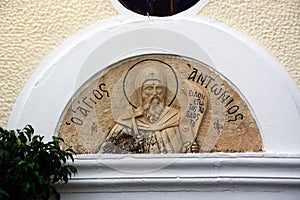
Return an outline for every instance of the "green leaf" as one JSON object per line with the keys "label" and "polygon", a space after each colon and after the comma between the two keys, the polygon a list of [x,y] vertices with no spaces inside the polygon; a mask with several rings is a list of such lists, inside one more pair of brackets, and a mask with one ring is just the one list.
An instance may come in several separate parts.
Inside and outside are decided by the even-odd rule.
{"label": "green leaf", "polygon": [[[73,154],[76,154],[71,148],[64,150],[60,147],[60,142],[64,142],[62,138],[54,136],[52,141],[45,143],[42,141],[45,136],[38,135],[34,135],[34,129],[29,124],[22,129],[8,131],[0,127],[0,166],[6,174],[3,180],[2,176],[0,184],[4,189],[9,188],[8,190],[2,191],[0,186],[0,197],[6,198],[7,195],[11,195],[9,191],[14,191],[11,197],[13,198],[17,195],[21,196],[24,198],[29,198],[35,196],[37,192],[42,190],[46,193],[45,189],[51,187],[49,183],[55,183],[59,181],[68,182],[69,178],[77,173],[77,169],[71,165],[66,165],[68,159],[70,158],[74,162]],[[55,189],[49,192],[54,193]]]}
{"label": "green leaf", "polygon": [[3,189],[0,187],[0,198],[1,200],[3,195],[4,196],[7,198],[9,198],[9,196],[8,192],[7,192]]}
{"label": "green leaf", "polygon": [[27,163],[26,162],[25,160],[24,160],[20,160],[18,163],[19,166]]}
{"label": "green leaf", "polygon": [[23,191],[28,192],[30,187],[31,186],[29,182],[25,182],[23,185]]}
{"label": "green leaf", "polygon": [[71,165],[68,166],[71,172],[75,175],[77,172],[77,171],[76,167],[75,167]]}
{"label": "green leaf", "polygon": [[25,131],[24,131],[28,139],[28,141],[31,141],[32,140],[32,136],[33,132],[32,134],[29,129],[25,129]]}

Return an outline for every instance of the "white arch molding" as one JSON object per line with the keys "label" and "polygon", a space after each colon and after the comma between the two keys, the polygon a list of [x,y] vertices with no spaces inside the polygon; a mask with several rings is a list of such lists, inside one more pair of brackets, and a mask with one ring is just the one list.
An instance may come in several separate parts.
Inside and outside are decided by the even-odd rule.
{"label": "white arch molding", "polygon": [[136,20],[124,20],[121,16],[113,19],[94,24],[68,40],[45,60],[24,88],[16,102],[8,123],[8,128],[19,128],[29,123],[33,124],[39,133],[45,133],[48,140],[53,134],[66,105],[74,93],[82,84],[97,72],[118,61],[132,56],[148,53],[166,53],[187,56],[198,60],[209,65],[229,79],[241,92],[250,105],[260,127],[265,152],[298,153],[300,149],[299,143],[300,139],[300,120],[299,116],[300,104],[300,95],[295,85],[281,65],[258,45],[253,41],[242,34],[213,20],[201,17],[190,19],[173,19],[163,20],[159,18],[151,19],[140,18]]}
{"label": "white arch molding", "polygon": [[[116,189],[120,198],[133,199],[131,192],[139,192],[135,199],[144,197],[142,192],[149,192],[149,186],[154,198],[159,194],[155,192],[178,192],[177,199],[187,199],[185,192],[190,191],[187,197],[197,197],[197,192],[208,191],[221,193],[214,193],[215,197],[219,199],[223,198],[222,192],[234,190],[228,184],[233,184],[233,188],[247,191],[258,198],[269,196],[264,191],[282,191],[284,186],[284,192],[278,199],[289,194],[291,198],[299,195],[300,177],[299,171],[300,161],[300,119],[299,115],[300,107],[300,95],[298,89],[280,64],[260,46],[243,34],[212,19],[201,17],[187,18],[183,15],[172,18],[155,18],[139,17],[132,19],[120,16],[91,25],[66,41],[47,58],[28,82],[19,96],[10,117],[8,125],[10,129],[20,128],[29,123],[33,125],[39,134],[45,134],[45,139],[50,139],[53,134],[57,134],[56,127],[67,104],[79,87],[97,72],[114,63],[123,59],[137,55],[152,53],[165,53],[186,56],[200,61],[212,67],[232,82],[239,90],[250,106],[259,126],[263,141],[264,153],[183,155],[138,155],[129,157],[114,155],[78,155],[75,162],[79,170],[78,177],[61,189],[69,199],[78,199],[84,197],[97,200],[99,191],[105,197],[112,198],[112,187]],[[168,167],[145,174],[144,169],[148,169],[151,163]],[[121,168],[134,170],[134,174],[125,170],[113,171]],[[241,199],[241,195],[231,196],[231,199]],[[82,196],[71,194],[75,191],[80,192]],[[209,197],[211,193],[205,193],[202,198]],[[165,199],[174,199],[170,193]],[[87,192],[91,193],[82,195]]]}

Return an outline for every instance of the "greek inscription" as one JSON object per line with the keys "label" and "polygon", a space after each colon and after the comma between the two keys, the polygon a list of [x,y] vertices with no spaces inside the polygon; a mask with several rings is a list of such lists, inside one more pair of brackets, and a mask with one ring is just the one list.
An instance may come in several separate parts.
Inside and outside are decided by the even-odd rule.
{"label": "greek inscription", "polygon": [[229,119],[228,122],[234,122],[238,120],[238,119],[243,120],[244,116],[243,118],[243,114],[240,113],[238,114],[233,118],[235,119]]}
{"label": "greek inscription", "polygon": [[189,110],[193,112],[196,112],[196,106],[194,106],[194,105],[190,103],[189,106]]}
{"label": "greek inscription", "polygon": [[82,125],[83,123],[84,122],[80,119],[76,117],[72,117],[71,119],[71,123],[72,122],[77,125]]}
{"label": "greek inscription", "polygon": [[231,99],[225,106],[226,109],[234,100],[235,99]]}
{"label": "greek inscription", "polygon": [[202,74],[201,72],[196,82],[199,83],[200,80],[201,85],[202,87],[207,78],[207,75],[203,76],[203,72]]}
{"label": "greek inscription", "polygon": [[102,92],[101,94],[100,91],[96,90],[93,90],[93,94],[96,99],[101,100],[103,96]]}
{"label": "greek inscription", "polygon": [[211,89],[211,92],[217,96],[219,95],[222,90],[221,86],[220,88],[218,88],[218,84],[214,84]]}
{"label": "greek inscription", "polygon": [[97,102],[93,100],[93,99],[89,97],[89,100],[95,104],[97,103]]}
{"label": "greek inscription", "polygon": [[221,130],[225,127],[223,125],[219,123],[219,120],[217,120],[217,121],[213,123],[214,127],[214,129],[216,129],[218,134],[220,134]]}
{"label": "greek inscription", "polygon": [[91,133],[93,134],[97,133],[97,125],[94,121],[93,124],[91,126]]}
{"label": "greek inscription", "polygon": [[76,110],[80,111],[81,114],[86,117],[90,111],[80,106],[76,108],[78,109]]}
{"label": "greek inscription", "polygon": [[199,105],[199,111],[200,113],[204,113],[205,110],[203,106],[201,105]]}
{"label": "greek inscription", "polygon": [[190,120],[190,124],[193,128],[194,127],[196,123],[200,118],[201,114],[203,114],[205,110],[204,107],[204,101],[206,97],[205,94],[193,90],[189,90],[188,94],[189,94],[190,97],[192,97],[192,99],[189,104],[189,109],[186,114],[186,118],[187,116]]}
{"label": "greek inscription", "polygon": [[106,86],[107,85],[103,83],[102,82],[99,86],[100,91],[106,93],[106,96],[109,97],[109,93],[108,90],[107,90],[104,88],[102,88]]}
{"label": "greek inscription", "polygon": [[[224,91],[217,99],[219,99],[220,100],[220,98],[222,103],[224,103],[230,97],[230,95],[228,95],[226,96],[227,91]],[[224,106],[227,107],[227,104]],[[226,96],[226,97],[225,96]],[[233,100],[233,99],[232,100]],[[229,104],[229,103],[228,103]]]}
{"label": "greek inscription", "polygon": [[[109,93],[108,90],[105,89],[106,84],[102,83],[97,86],[99,87],[93,90],[92,89],[92,94],[90,96],[86,96],[82,98],[83,99],[77,101],[78,105],[75,109],[76,110],[72,109],[70,110],[74,113],[72,118],[70,120],[73,124],[78,125],[83,125],[84,121],[84,117],[85,118],[88,116],[89,112],[93,110],[94,108],[93,106],[100,100],[105,97],[109,97]],[[68,122],[65,124],[69,125],[72,123]]]}
{"label": "greek inscription", "polygon": [[239,106],[235,105],[231,107],[230,107],[227,112],[229,113],[227,114],[232,114],[236,113],[239,109]]}
{"label": "greek inscription", "polygon": [[[208,75],[203,74],[203,72],[199,72],[199,70],[195,68],[193,68],[193,69],[189,76],[188,75],[188,80],[190,80],[197,83],[205,88],[219,100],[223,104],[225,108],[228,108],[226,112],[230,115],[234,115],[233,119],[227,121],[229,122],[233,121],[237,121],[238,119],[242,120],[244,118],[242,113],[235,114],[239,111],[240,107],[237,105],[231,105],[234,101],[233,97],[230,99],[231,96],[228,91],[227,92],[223,83],[217,83],[214,78]],[[194,104],[199,106],[198,111],[201,113],[205,112],[204,111],[201,106],[201,101],[199,102],[195,99]],[[190,91],[189,94],[190,96],[197,97],[198,93],[193,93],[193,91]],[[192,67],[189,63],[188,66],[190,68]],[[192,108],[191,105],[190,108]]]}
{"label": "greek inscription", "polygon": [[86,101],[87,99],[87,97],[84,97],[82,101],[83,103],[91,109],[94,108],[89,104],[90,103]]}
{"label": "greek inscription", "polygon": [[209,79],[205,87],[206,88],[210,85],[211,81],[215,81],[215,79],[209,76],[208,77]]}
{"label": "greek inscription", "polygon": [[195,68],[193,68],[193,70],[191,74],[189,75],[188,80],[190,80],[195,81],[196,75],[197,77],[198,70]]}

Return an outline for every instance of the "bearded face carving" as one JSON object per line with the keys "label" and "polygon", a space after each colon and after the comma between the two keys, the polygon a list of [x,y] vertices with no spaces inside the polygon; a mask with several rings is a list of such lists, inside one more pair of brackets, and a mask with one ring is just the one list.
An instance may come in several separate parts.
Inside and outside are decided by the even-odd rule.
{"label": "bearded face carving", "polygon": [[142,104],[144,117],[151,123],[152,123],[158,120],[160,116],[164,109],[165,105],[164,96],[165,96],[164,92],[164,88],[159,80],[146,80],[143,85],[141,94],[142,98]]}
{"label": "bearded face carving", "polygon": [[167,86],[164,74],[159,68],[160,67],[153,66],[153,63],[147,63],[143,70],[139,73],[135,82],[135,86],[139,91],[139,97],[140,107],[142,108],[144,117],[149,123],[153,123],[158,120],[165,107],[166,90]]}

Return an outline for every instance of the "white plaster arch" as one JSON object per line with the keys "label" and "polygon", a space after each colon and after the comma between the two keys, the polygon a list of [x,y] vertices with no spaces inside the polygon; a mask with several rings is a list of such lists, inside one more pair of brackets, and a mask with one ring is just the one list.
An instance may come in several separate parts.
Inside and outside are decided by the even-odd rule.
{"label": "white plaster arch", "polygon": [[69,39],[51,54],[42,64],[29,81],[17,99],[9,120],[8,127],[12,129],[22,127],[28,123],[32,124],[39,134],[45,134],[46,139],[50,139],[68,102],[80,86],[94,74],[98,71],[124,58],[147,53],[167,53],[181,55],[196,59],[209,65],[229,79],[241,92],[249,104],[259,124],[263,140],[264,149],[266,153],[300,153],[299,141],[300,119],[299,115],[300,105],[300,95],[295,85],[281,65],[260,46],[243,34],[216,21],[208,18],[202,17],[187,18],[183,16],[171,18],[157,18],[139,17],[135,19],[121,16],[93,24]]}

